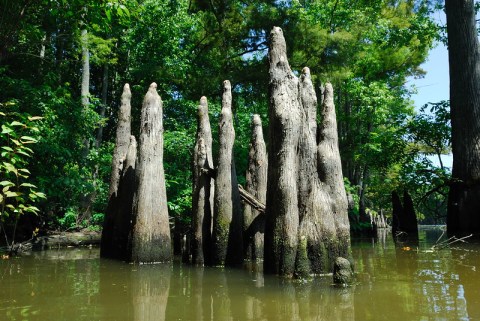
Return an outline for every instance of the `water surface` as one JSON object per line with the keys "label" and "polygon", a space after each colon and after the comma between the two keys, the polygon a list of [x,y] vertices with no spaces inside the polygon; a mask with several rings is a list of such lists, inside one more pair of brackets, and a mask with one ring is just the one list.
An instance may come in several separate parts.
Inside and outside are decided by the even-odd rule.
{"label": "water surface", "polygon": [[385,238],[354,240],[352,245],[358,283],[352,287],[340,288],[331,285],[331,275],[308,282],[285,280],[272,276],[264,276],[259,266],[251,265],[244,269],[194,268],[176,263],[169,265],[133,265],[99,258],[99,249],[52,250],[0,261],[0,320],[197,320],[289,320],[347,320],[480,320],[480,247],[473,245],[433,252],[428,249],[438,237],[438,231],[422,230],[419,247],[406,244],[395,246],[389,234]]}

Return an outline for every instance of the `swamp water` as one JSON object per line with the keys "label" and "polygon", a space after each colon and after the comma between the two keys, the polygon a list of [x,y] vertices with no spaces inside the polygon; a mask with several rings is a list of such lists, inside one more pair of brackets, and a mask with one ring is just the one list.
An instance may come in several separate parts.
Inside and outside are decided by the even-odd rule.
{"label": "swamp water", "polygon": [[332,276],[318,278],[311,282],[283,280],[273,276],[264,276],[255,265],[246,269],[194,268],[176,263],[172,265],[133,265],[99,258],[99,249],[51,250],[22,257],[0,260],[0,320],[131,320],[136,321],[171,320],[279,320],[326,320],[330,321],[343,320],[480,320],[480,246],[471,244],[457,249],[445,249],[435,252],[427,251],[439,236],[438,230],[421,230],[419,249],[401,245],[395,247],[389,233],[386,238],[353,240],[352,249],[356,272],[357,284],[347,288],[339,288],[331,285]]}

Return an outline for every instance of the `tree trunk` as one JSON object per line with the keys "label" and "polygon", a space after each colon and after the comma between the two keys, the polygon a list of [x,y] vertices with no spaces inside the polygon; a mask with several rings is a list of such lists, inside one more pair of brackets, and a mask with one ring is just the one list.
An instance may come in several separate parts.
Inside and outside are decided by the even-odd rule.
{"label": "tree trunk", "polygon": [[121,99],[121,104],[118,115],[118,121],[115,146],[112,159],[112,170],[110,179],[109,194],[109,200],[105,214],[103,229],[101,248],[100,253],[102,257],[111,257],[114,245],[112,237],[114,222],[119,211],[118,202],[119,199],[118,190],[125,159],[128,151],[131,139],[131,93],[129,85],[125,83]]}
{"label": "tree trunk", "polygon": [[157,84],[152,82],[143,102],[141,116],[139,150],[136,166],[136,187],[133,206],[133,212],[134,220],[132,228],[130,261],[140,263],[166,262],[171,260],[171,242],[163,162],[163,118],[162,101],[156,90]]}
{"label": "tree trunk", "polygon": [[[108,90],[109,67],[107,63],[106,62],[103,68],[102,85],[102,102],[100,106],[100,110],[99,115],[101,119],[104,119],[107,106]],[[103,139],[103,132],[104,126],[100,125],[97,131],[97,133],[95,145],[97,149],[100,147]]]}
{"label": "tree trunk", "polygon": [[[250,147],[248,161],[248,166],[246,174],[246,191],[261,203],[265,204],[266,199],[267,177],[267,172],[268,162],[267,158],[266,147],[263,136],[262,123],[259,115],[253,115],[252,120],[252,135],[250,143]],[[253,260],[263,257],[264,225],[256,233],[245,240],[246,246],[246,257]],[[244,204],[244,228],[247,229],[259,214],[259,211],[248,204]]]}
{"label": "tree trunk", "polygon": [[448,202],[447,227],[449,234],[461,235],[480,232],[480,216],[478,212],[480,205],[480,145],[478,141],[478,134],[480,130],[480,53],[474,4],[473,0],[456,1],[452,0],[446,0],[445,5],[447,19],[450,77],[450,97],[452,136],[452,151],[453,157],[452,178],[454,182],[450,187]]}
{"label": "tree trunk", "polygon": [[81,87],[81,99],[82,105],[85,109],[89,107],[89,96],[90,74],[90,63],[88,45],[88,33],[86,29],[81,30],[81,40],[82,62]]}
{"label": "tree trunk", "polygon": [[392,231],[395,238],[402,236],[403,239],[407,239],[411,241],[415,241],[418,240],[418,227],[417,218],[415,212],[413,201],[409,193],[405,189],[403,197],[403,206],[399,196],[396,191],[392,192],[392,200],[393,214]]}
{"label": "tree trunk", "polygon": [[402,224],[403,231],[407,232],[410,239],[418,239],[418,224],[413,201],[410,195],[406,189],[403,196],[404,214],[404,221]]}
{"label": "tree trunk", "polygon": [[207,171],[213,168],[212,145],[212,137],[208,111],[208,106],[206,97],[202,97],[197,112],[197,127],[196,142],[194,150],[193,199],[193,210],[191,246],[192,263],[196,265],[210,264],[210,255],[211,243],[214,182]]}
{"label": "tree trunk", "polygon": [[270,135],[267,197],[266,202],[265,250],[264,271],[287,276],[296,275],[302,277],[315,273],[332,272],[335,259],[339,256],[350,258],[350,244],[346,194],[344,188],[338,144],[338,138],[332,86],[327,83],[322,110],[322,122],[318,131],[318,143],[316,118],[317,98],[311,81],[309,68],[304,68],[300,80],[293,74],[286,58],[286,45],[281,28],[275,27],[271,32],[269,57],[270,65]]}
{"label": "tree trunk", "polygon": [[239,193],[233,154],[233,148],[235,136],[235,132],[233,127],[232,106],[232,98],[230,81],[224,81],[221,116],[219,124],[219,147],[218,168],[215,183],[214,208],[212,242],[212,265],[240,265],[243,261],[243,219],[241,210]]}

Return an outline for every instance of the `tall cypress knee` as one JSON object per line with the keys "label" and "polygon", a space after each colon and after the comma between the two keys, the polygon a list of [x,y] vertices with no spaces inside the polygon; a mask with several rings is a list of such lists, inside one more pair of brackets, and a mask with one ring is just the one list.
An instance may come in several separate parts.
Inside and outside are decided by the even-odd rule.
{"label": "tall cypress knee", "polygon": [[212,215],[213,207],[214,183],[209,172],[213,168],[212,149],[212,137],[208,111],[208,106],[206,97],[202,97],[197,112],[197,126],[196,143],[194,148],[193,185],[192,210],[193,214],[192,221],[191,253],[192,257],[192,263],[196,265],[210,264],[211,234]]}
{"label": "tall cypress knee", "polygon": [[121,98],[121,103],[118,114],[118,121],[116,133],[116,137],[112,160],[112,167],[109,190],[109,199],[105,215],[105,218],[103,226],[101,246],[101,257],[112,257],[111,252],[114,245],[112,238],[112,234],[115,217],[118,213],[118,191],[121,174],[124,166],[124,162],[128,151],[130,141],[131,129],[131,93],[129,84],[125,84]]}
{"label": "tall cypress knee", "polygon": [[215,182],[214,208],[212,242],[212,265],[237,265],[243,263],[243,220],[240,203],[240,199],[233,155],[233,147],[235,136],[235,132],[233,126],[232,103],[232,96],[230,83],[227,79],[224,83],[222,102],[222,108],[219,125],[219,148],[218,165]]}
{"label": "tall cypress knee", "polygon": [[[246,190],[259,201],[264,204],[266,200],[267,176],[268,161],[267,159],[266,146],[264,141],[261,118],[256,113],[252,118],[252,135],[249,148],[248,162],[248,166],[246,174]],[[246,245],[246,253],[247,257],[252,259],[263,258],[264,228],[264,220],[258,220],[260,223],[252,229],[251,226],[260,213],[249,205],[244,203],[244,212],[245,230],[250,233],[244,234]]]}
{"label": "tall cypress knee", "polygon": [[264,272],[285,275],[293,275],[295,267],[296,252],[298,244],[298,236],[299,214],[297,192],[297,175],[298,171],[297,152],[299,137],[299,130],[302,119],[299,98],[298,78],[293,74],[287,60],[285,40],[281,28],[276,27],[270,32],[269,69],[270,76],[269,91],[269,127],[268,170],[265,233]]}
{"label": "tall cypress knee", "polygon": [[129,237],[131,230],[131,223],[133,218],[132,213],[132,208],[135,189],[135,171],[137,152],[137,143],[135,138],[132,134],[130,137],[130,142],[123,166],[118,189],[117,212],[113,220],[112,247],[112,257],[124,260],[128,260],[128,256],[131,246],[129,243]]}
{"label": "tall cypress knee", "polygon": [[317,100],[308,67],[303,69],[300,79],[293,74],[286,59],[286,45],[281,28],[276,27],[271,31],[269,56],[270,66],[270,135],[265,234],[265,259],[264,268],[266,272],[289,276],[305,277],[312,273],[332,272],[335,259],[340,256],[350,257],[349,225],[347,211],[347,199],[343,182],[332,86],[327,83],[322,106],[322,123],[317,127],[316,120]]}
{"label": "tall cypress knee", "polygon": [[139,147],[136,165],[136,187],[133,205],[134,222],[132,227],[130,260],[134,262],[146,263],[155,262],[165,262],[171,260],[171,242],[163,162],[163,118],[162,101],[156,90],[157,84],[152,82],[143,102],[141,116]]}

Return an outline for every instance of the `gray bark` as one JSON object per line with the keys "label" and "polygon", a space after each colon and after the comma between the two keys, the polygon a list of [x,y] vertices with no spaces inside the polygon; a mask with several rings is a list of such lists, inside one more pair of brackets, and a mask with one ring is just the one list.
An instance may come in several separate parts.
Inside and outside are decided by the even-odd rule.
{"label": "gray bark", "polygon": [[297,149],[300,136],[299,130],[301,126],[302,115],[299,98],[298,78],[293,74],[287,61],[285,40],[281,29],[275,26],[270,35],[270,41],[269,60],[270,64],[269,103],[269,131],[268,170],[265,233],[264,272],[290,276],[294,274],[295,263],[298,241],[299,211],[297,179],[298,169]]}
{"label": "gray bark", "polygon": [[112,171],[110,179],[109,196],[113,195],[117,193],[120,177],[123,167],[123,160],[124,160],[129,148],[131,132],[131,93],[129,84],[125,84],[121,98],[121,103],[118,115],[118,122],[117,126],[115,146],[112,159]]}
{"label": "gray bark", "polygon": [[299,80],[292,72],[286,58],[286,47],[281,28],[275,27],[271,32],[269,57],[270,65],[270,135],[265,237],[265,259],[264,268],[266,272],[289,276],[305,277],[312,273],[332,272],[335,259],[339,256],[350,257],[350,247],[349,226],[347,210],[347,198],[344,187],[339,150],[336,120],[332,86],[327,82],[322,107],[322,122],[318,129],[318,143],[316,118],[317,100],[308,68],[304,68]]}
{"label": "gray bark", "polygon": [[121,99],[121,104],[118,115],[118,122],[117,126],[115,146],[112,159],[112,170],[110,179],[109,194],[109,199],[104,220],[101,247],[101,257],[112,257],[114,244],[113,239],[113,235],[114,223],[119,210],[118,203],[119,198],[118,191],[121,176],[131,139],[130,137],[131,133],[131,93],[129,85],[125,83]]}
{"label": "gray bark", "polygon": [[193,196],[193,201],[192,212],[193,210],[191,247],[192,263],[196,265],[210,264],[210,255],[211,243],[214,182],[208,172],[213,168],[212,147],[212,136],[208,113],[208,106],[206,97],[202,97],[197,112],[197,127],[196,142],[194,150]]}
{"label": "gray bark", "polygon": [[88,48],[88,33],[86,29],[81,30],[81,40],[82,62],[82,67],[81,90],[81,101],[84,108],[88,108],[89,104],[89,96],[90,74],[90,56]]}
{"label": "gray bark", "polygon": [[212,244],[212,265],[237,265],[243,263],[243,220],[240,203],[240,199],[233,155],[233,147],[235,136],[235,132],[233,127],[232,100],[231,87],[230,83],[227,79],[224,83],[221,116],[219,124],[219,150],[218,165],[215,183],[214,208],[213,221]]}
{"label": "gray bark", "polygon": [[[108,90],[109,65],[106,62],[103,69],[102,84],[102,103],[100,106],[99,116],[103,119],[105,118],[105,114],[107,106]],[[103,140],[103,132],[104,126],[100,125],[97,131],[96,142],[95,144],[97,149],[100,147]]]}
{"label": "gray bark", "polygon": [[[246,174],[246,191],[254,197],[256,201],[265,204],[266,199],[267,177],[267,172],[268,162],[265,142],[263,136],[262,123],[259,115],[253,115],[252,120],[252,135],[249,148],[248,166]],[[263,258],[264,226],[260,226],[254,235],[249,235],[246,239],[246,257],[254,260],[258,258]],[[244,226],[246,230],[257,217],[260,213],[259,211],[248,204],[244,204]]]}
{"label": "gray bark", "polygon": [[480,143],[478,136],[480,129],[480,53],[475,10],[473,0],[456,1],[452,0],[445,0],[445,7],[446,12],[449,55],[450,91],[450,99],[452,134],[452,152],[453,156],[452,177],[448,201],[447,228],[450,235],[465,235],[471,233],[480,234],[480,216],[478,212],[480,205]]}
{"label": "gray bark", "polygon": [[166,262],[171,260],[171,242],[163,162],[163,118],[162,101],[156,90],[157,84],[152,82],[143,102],[141,115],[139,149],[136,165],[136,187],[133,205],[133,212],[134,220],[132,228],[130,261],[142,263]]}

